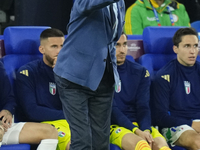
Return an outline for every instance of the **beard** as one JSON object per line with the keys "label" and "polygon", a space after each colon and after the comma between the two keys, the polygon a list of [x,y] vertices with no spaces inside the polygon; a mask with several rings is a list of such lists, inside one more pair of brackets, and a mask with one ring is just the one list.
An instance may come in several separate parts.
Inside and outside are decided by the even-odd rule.
{"label": "beard", "polygon": [[116,56],[117,62],[117,64],[123,64],[125,62],[126,56],[124,54],[120,54]]}
{"label": "beard", "polygon": [[126,61],[117,61],[117,64],[122,64]]}
{"label": "beard", "polygon": [[50,55],[45,55],[46,60],[50,63],[49,64],[53,66],[54,59],[49,56]]}

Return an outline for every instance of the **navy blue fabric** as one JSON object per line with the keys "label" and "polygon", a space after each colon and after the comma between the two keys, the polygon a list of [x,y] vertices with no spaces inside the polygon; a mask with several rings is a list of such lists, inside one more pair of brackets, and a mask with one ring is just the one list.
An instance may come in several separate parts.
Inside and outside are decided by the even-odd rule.
{"label": "navy blue fabric", "polygon": [[[40,122],[43,121],[52,121],[61,119],[65,119],[62,109],[62,107],[59,96],[56,86],[54,78],[53,68],[45,64],[42,58],[41,59],[30,62],[27,64],[20,67],[16,74],[16,91],[17,101],[21,111],[24,112],[17,118],[25,120],[19,120],[22,121]],[[49,87],[50,89],[50,83],[54,85],[55,85],[55,93],[51,93]],[[26,69],[28,76],[20,73]],[[22,118],[22,116],[26,117]]]}
{"label": "navy blue fabric", "polygon": [[121,150],[119,147],[113,144],[110,144],[110,150]]}
{"label": "navy blue fabric", "polygon": [[[42,55],[23,55],[13,54],[11,55],[7,55],[2,58],[2,60],[4,64],[5,69],[11,84],[11,85],[13,88],[14,93],[16,93],[16,85],[15,87],[16,74],[17,70],[23,65],[29,62],[37,59],[42,58]],[[19,110],[22,110],[17,108],[19,107],[15,108],[17,109],[15,113],[15,114],[14,122],[18,122],[22,119],[19,119],[22,117]]]}
{"label": "navy blue fabric", "polygon": [[185,148],[178,146],[171,147],[170,145],[169,145],[172,150],[187,150]]}
{"label": "navy blue fabric", "polygon": [[6,73],[3,65],[1,61],[0,63],[0,93],[1,91],[0,96],[0,111],[4,109],[7,110],[8,110],[13,114],[15,110],[16,104],[14,96],[11,85],[10,85],[8,77]]}
{"label": "navy blue fabric", "polygon": [[112,124],[116,124],[131,130],[136,126],[131,123],[133,122],[137,122],[139,126],[139,128],[143,131],[147,129],[151,130],[151,120],[149,104],[150,92],[149,94],[150,88],[150,79],[148,75],[146,70],[144,67],[137,63],[126,60],[124,64],[118,66],[117,69],[122,83],[121,86],[121,90],[119,93],[115,93],[114,95],[112,111],[111,120],[112,118]]}
{"label": "navy blue fabric", "polygon": [[[192,126],[192,120],[199,119],[200,113],[199,107],[200,105],[200,92],[199,94],[200,80],[199,76],[200,74],[200,63],[198,62],[195,63],[194,66],[188,67],[181,65],[176,59],[171,61],[164,67],[157,72],[154,79],[152,83],[152,94],[151,92],[152,98],[152,117],[155,124],[156,125],[162,128],[167,128],[174,127],[182,125],[187,125]],[[186,87],[185,83],[186,81],[189,85],[188,91],[186,91]],[[164,75],[167,75],[169,77],[169,81],[163,78]]]}

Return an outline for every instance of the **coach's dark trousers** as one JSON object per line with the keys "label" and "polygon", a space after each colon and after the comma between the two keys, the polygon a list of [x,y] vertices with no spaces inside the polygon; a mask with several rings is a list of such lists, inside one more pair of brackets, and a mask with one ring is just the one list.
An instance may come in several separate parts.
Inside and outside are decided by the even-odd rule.
{"label": "coach's dark trousers", "polygon": [[70,150],[109,150],[110,120],[112,102],[114,90],[114,81],[113,76],[105,71],[104,75],[101,81],[99,86],[95,92],[86,87],[81,86],[73,83],[65,79],[60,77],[55,74],[55,78],[57,85],[61,101],[62,101],[63,109],[66,118],[70,126],[71,134],[71,141]]}

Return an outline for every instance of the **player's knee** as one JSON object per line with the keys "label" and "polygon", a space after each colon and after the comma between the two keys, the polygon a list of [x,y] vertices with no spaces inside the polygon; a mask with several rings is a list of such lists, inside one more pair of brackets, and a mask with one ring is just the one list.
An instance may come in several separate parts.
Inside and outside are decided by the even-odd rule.
{"label": "player's knee", "polygon": [[45,124],[45,126],[43,128],[43,139],[58,139],[58,132],[56,128],[49,124]]}
{"label": "player's knee", "polygon": [[139,141],[144,140],[142,138],[134,134],[126,134],[122,139],[122,148],[126,150],[128,150],[131,149],[129,150],[135,149],[136,146]]}
{"label": "player's knee", "polygon": [[127,141],[127,146],[131,149],[135,149],[136,145],[139,141],[138,142],[134,142],[130,140]]}
{"label": "player's knee", "polygon": [[200,149],[200,136],[198,136],[194,139],[193,143],[194,142],[192,145],[192,149]]}
{"label": "player's knee", "polygon": [[164,146],[168,147],[168,145],[166,141],[163,137],[156,137],[154,140],[153,146],[156,147],[158,147],[158,149],[162,148]]}

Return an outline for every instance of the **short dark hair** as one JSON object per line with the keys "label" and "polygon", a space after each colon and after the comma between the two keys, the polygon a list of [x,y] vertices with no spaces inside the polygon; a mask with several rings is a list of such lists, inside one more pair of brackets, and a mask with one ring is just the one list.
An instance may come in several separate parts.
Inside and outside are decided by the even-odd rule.
{"label": "short dark hair", "polygon": [[126,37],[127,40],[128,38],[124,31],[122,31],[121,35],[125,35]]}
{"label": "short dark hair", "polygon": [[50,37],[64,37],[64,36],[63,32],[58,29],[53,28],[50,28],[46,29],[42,32],[40,36],[40,40],[46,39]]}
{"label": "short dark hair", "polygon": [[178,30],[176,32],[173,37],[173,41],[174,45],[178,47],[180,42],[182,41],[182,37],[186,35],[195,35],[198,39],[198,33],[197,32],[194,28],[188,27],[186,28],[181,28]]}

